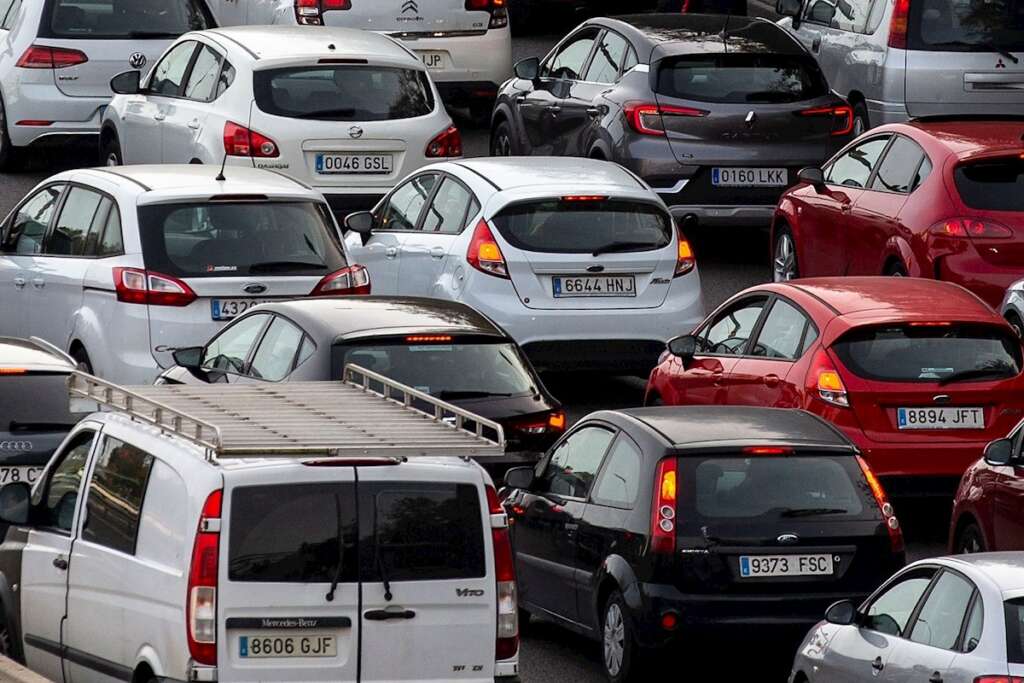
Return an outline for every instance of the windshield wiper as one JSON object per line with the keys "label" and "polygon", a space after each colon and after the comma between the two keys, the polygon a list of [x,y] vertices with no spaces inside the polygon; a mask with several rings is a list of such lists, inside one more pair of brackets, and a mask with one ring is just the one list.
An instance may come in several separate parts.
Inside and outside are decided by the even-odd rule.
{"label": "windshield wiper", "polygon": [[150,38],[154,39],[161,38],[177,38],[181,34],[177,33],[164,31],[137,31],[128,32],[127,37],[132,38],[143,39]]}
{"label": "windshield wiper", "polygon": [[515,394],[509,393],[481,391],[471,391],[445,390],[438,393],[437,397],[443,400],[452,399],[465,399],[476,398],[499,397],[510,397]]}
{"label": "windshield wiper", "polygon": [[954,373],[938,380],[938,385],[941,386],[956,382],[989,377],[1009,377],[1013,375],[1012,369],[1007,366],[998,367],[975,368]]}
{"label": "windshield wiper", "polygon": [[335,117],[351,117],[355,115],[356,111],[355,109],[327,109],[325,110],[320,110],[298,114],[293,118],[302,119],[311,119]]}
{"label": "windshield wiper", "polygon": [[337,527],[336,534],[336,541],[338,544],[338,562],[336,570],[333,577],[329,592],[325,596],[326,601],[333,602],[336,590],[342,574],[344,562],[344,541],[342,525],[342,516],[341,501],[339,496],[335,493]]}
{"label": "windshield wiper", "polygon": [[592,252],[592,256],[597,256],[608,253],[647,249],[654,249],[658,247],[648,242],[640,242],[634,241],[630,242],[624,241],[610,243],[597,248]]}
{"label": "windshield wiper", "polygon": [[291,261],[284,260],[280,261],[272,261],[253,264],[250,267],[250,272],[296,269],[311,269],[324,270],[328,268],[325,264],[299,261]]}
{"label": "windshield wiper", "polygon": [[800,517],[839,514],[843,514],[849,511],[844,508],[790,508],[780,511],[780,517]]}
{"label": "windshield wiper", "polygon": [[985,41],[979,42],[970,42],[957,40],[955,41],[948,41],[928,45],[931,47],[956,47],[979,48],[999,54],[1016,64],[1021,60],[1007,50]]}

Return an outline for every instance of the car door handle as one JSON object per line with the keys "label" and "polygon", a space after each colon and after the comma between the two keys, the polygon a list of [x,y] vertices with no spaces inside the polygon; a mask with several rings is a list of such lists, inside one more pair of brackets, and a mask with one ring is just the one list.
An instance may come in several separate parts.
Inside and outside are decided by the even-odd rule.
{"label": "car door handle", "polygon": [[820,49],[822,40],[820,36],[813,38],[811,47],[813,52],[817,53]]}
{"label": "car door handle", "polygon": [[719,371],[712,373],[712,377],[715,385],[719,385],[722,379],[724,372]]}
{"label": "car door handle", "polygon": [[392,259],[396,257],[398,253],[398,249],[395,247],[388,247],[385,251],[385,255],[387,259]]}
{"label": "car door handle", "polygon": [[561,112],[561,107],[558,105],[549,105],[544,109],[553,114],[557,114]]}
{"label": "car door handle", "polygon": [[34,278],[32,281],[33,287],[37,289],[41,289],[45,287],[46,281],[42,278]]}
{"label": "car door handle", "polygon": [[515,97],[515,100],[516,104],[520,105],[525,103],[526,101],[526,96],[522,95],[518,95],[520,96]]}
{"label": "car door handle", "polygon": [[882,661],[881,657],[876,657],[871,664],[872,668],[876,671],[881,671],[884,669],[884,665]]}
{"label": "car door handle", "polygon": [[848,203],[843,203],[845,204],[841,204],[840,208],[842,213],[850,213],[852,210],[852,205]]}
{"label": "car door handle", "polygon": [[935,671],[928,680],[929,680],[929,683],[943,683],[943,677],[939,671]]}
{"label": "car door handle", "polygon": [[14,286],[19,289],[23,289],[27,282],[25,278],[19,277],[14,277],[13,282]]}
{"label": "car door handle", "polygon": [[190,129],[197,130],[199,129],[201,125],[198,119],[194,119],[187,124]]}
{"label": "car door handle", "polygon": [[398,607],[389,607],[385,609],[370,610],[364,613],[364,617],[368,620],[375,621],[402,620],[409,620],[415,618],[416,614],[415,611]]}
{"label": "car door handle", "polygon": [[593,118],[597,118],[603,115],[604,113],[600,107],[589,107],[585,110],[589,116]]}
{"label": "car door handle", "polygon": [[159,112],[155,114],[154,114],[153,118],[157,121],[164,121],[166,118],[166,114],[162,113],[163,112]]}
{"label": "car door handle", "polygon": [[445,257],[446,251],[443,247],[435,246],[430,249],[430,254],[432,258],[436,259],[440,259]]}
{"label": "car door handle", "polygon": [[61,557],[56,557],[52,562],[53,566],[58,569],[62,571],[66,571],[69,566],[68,562],[65,558]]}
{"label": "car door handle", "polygon": [[770,374],[763,377],[763,382],[765,386],[770,387],[776,387],[780,382],[780,378],[776,375]]}

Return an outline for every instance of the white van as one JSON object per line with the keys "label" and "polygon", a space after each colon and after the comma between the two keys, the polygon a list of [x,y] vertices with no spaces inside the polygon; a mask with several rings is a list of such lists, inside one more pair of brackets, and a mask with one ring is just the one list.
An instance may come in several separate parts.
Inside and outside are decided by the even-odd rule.
{"label": "white van", "polygon": [[518,635],[515,582],[507,524],[489,476],[469,458],[503,454],[502,427],[435,399],[428,415],[402,403],[409,388],[349,365],[345,381],[256,386],[147,387],[128,390],[78,372],[71,377],[70,395],[107,408],[86,418],[71,432],[32,491],[23,482],[0,488],[0,517],[13,524],[0,551],[0,581],[5,652],[53,681],[467,681],[478,683],[518,675]]}

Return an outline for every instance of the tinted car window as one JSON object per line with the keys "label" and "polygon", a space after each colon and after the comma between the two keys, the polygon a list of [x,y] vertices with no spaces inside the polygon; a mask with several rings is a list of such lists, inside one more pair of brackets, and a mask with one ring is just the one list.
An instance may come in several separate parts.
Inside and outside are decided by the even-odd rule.
{"label": "tinted car window", "polygon": [[139,208],[143,254],[147,268],[178,277],[190,278],[257,275],[261,277],[304,275],[321,277],[347,266],[345,255],[336,239],[333,221],[322,204],[302,201],[240,202],[148,205]]}
{"label": "tinted car window", "polygon": [[870,140],[855,147],[834,161],[826,173],[826,182],[836,185],[840,185],[858,188],[864,188],[878,159],[888,142],[888,137],[883,137]]}
{"label": "tinted car window", "polygon": [[781,103],[796,102],[824,96],[829,92],[824,78],[812,59],[800,56],[744,53],[676,57],[662,60],[658,68],[656,90],[658,94],[673,98],[712,103]]}
{"label": "tinted car window", "polygon": [[190,31],[212,28],[213,24],[203,7],[202,0],[51,0],[48,9],[48,21],[44,17],[44,24],[49,26],[49,37],[58,37],[80,39],[119,38],[175,38]]}
{"label": "tinted car window", "polygon": [[897,637],[901,636],[918,602],[930,583],[934,572],[931,568],[908,573],[895,584],[887,588],[869,607],[864,624],[866,628]]}
{"label": "tinted car window", "polygon": [[585,81],[610,84],[618,79],[619,66],[628,47],[627,41],[618,34],[608,30],[601,39],[584,79]]}
{"label": "tinted car window", "polygon": [[472,195],[464,186],[450,178],[445,178],[442,184],[426,212],[421,230],[425,232],[452,234],[457,234],[462,231]]}
{"label": "tinted car window", "polygon": [[744,301],[718,315],[714,320],[698,337],[698,352],[712,354],[739,354],[743,352],[765,305],[767,299],[759,298],[754,300]]}
{"label": "tinted car window", "polygon": [[377,121],[405,119],[427,115],[434,110],[433,95],[426,72],[414,69],[361,65],[322,65],[307,67],[257,70],[254,75],[254,91],[256,106],[270,115],[303,119],[337,121]]}
{"label": "tinted car window", "polygon": [[596,40],[596,33],[588,32],[587,34],[576,39],[565,45],[553,59],[542,67],[542,76],[568,80],[578,80],[582,72],[587,59]]}
{"label": "tinted car window", "polygon": [[871,0],[837,0],[836,5],[836,11],[833,15],[831,24],[834,28],[845,31],[864,32],[867,25],[867,21],[873,4]]}
{"label": "tinted car window", "polygon": [[43,240],[60,198],[64,186],[51,186],[41,190],[27,201],[17,212],[3,240],[2,251],[28,255],[41,253]]}
{"label": "tinted car window", "polygon": [[109,198],[105,196],[101,198],[99,205],[96,210],[91,224],[82,246],[82,255],[94,256],[99,254],[99,245],[100,241],[103,237],[106,226],[111,217],[110,215],[113,208],[113,203]]}
{"label": "tinted car window", "polygon": [[297,484],[243,487],[234,489],[230,495],[230,526],[228,538],[228,580],[239,582],[260,582],[329,583],[338,574],[341,582],[354,582],[358,579],[356,508],[354,485],[342,483],[324,484]]}
{"label": "tinted car window", "polygon": [[663,209],[651,204],[621,200],[591,201],[566,201],[553,199],[512,204],[491,220],[502,236],[513,246],[526,251],[556,253],[590,253],[609,248],[619,251],[645,251],[666,248],[672,241],[672,221]]}
{"label": "tinted car window", "polygon": [[54,228],[47,240],[45,252],[52,255],[84,255],[86,239],[101,203],[102,195],[94,191],[80,187],[72,187],[69,191]]}
{"label": "tinted car window", "polygon": [[809,322],[804,314],[787,302],[780,299],[776,300],[766,318],[756,342],[751,350],[751,355],[782,359],[797,359],[801,354],[803,336]]}
{"label": "tinted car window", "polygon": [[924,155],[923,151],[914,141],[902,136],[897,136],[879,165],[877,173],[871,185],[871,189],[900,193],[909,193],[917,181],[916,173]]}
{"label": "tinted car window", "polygon": [[168,53],[162,59],[154,69],[149,86],[150,94],[169,96],[176,96],[180,94],[183,81],[190,61],[198,44],[193,41],[187,41],[177,45]]}
{"label": "tinted car window", "polygon": [[133,446],[107,436],[102,450],[96,460],[89,486],[86,517],[82,535],[82,539],[128,554],[134,554],[139,524],[150,472],[154,461],[153,456]]}
{"label": "tinted car window", "polygon": [[275,382],[285,379],[293,369],[303,338],[303,331],[280,316],[275,316],[263,337],[251,363],[248,373],[256,378]]}
{"label": "tinted car window", "polygon": [[[9,432],[11,436],[1,436],[0,440],[11,438],[21,442],[19,433],[34,432],[67,432],[82,416],[70,413],[66,382],[68,376],[63,373],[30,373],[0,374],[0,433]],[[5,341],[0,353],[6,353],[11,344],[29,346],[31,342]],[[31,401],[26,401],[25,396],[32,396]]]}
{"label": "tinted car window", "polygon": [[1009,600],[1004,603],[1004,613],[1006,630],[1008,663],[1024,664],[1024,597]]}
{"label": "tinted car window", "polygon": [[983,602],[979,594],[971,609],[966,626],[962,643],[962,651],[967,652],[971,652],[979,645],[983,630],[984,618],[984,613]]}
{"label": "tinted car window", "polygon": [[991,380],[1016,376],[1021,370],[1021,351],[1019,341],[1008,331],[995,326],[948,324],[933,326],[909,326],[897,325],[856,329],[844,336],[834,345],[834,349],[845,366],[858,375],[869,379],[903,382],[934,382],[968,372],[979,375],[974,380]]}
{"label": "tinted car window", "polygon": [[974,589],[972,584],[960,576],[946,570],[939,576],[922,607],[911,630],[910,639],[915,642],[943,649],[953,649],[957,642]]}
{"label": "tinted car window", "polygon": [[416,227],[423,208],[430,196],[438,179],[437,174],[425,174],[411,180],[398,188],[392,193],[376,221],[379,230],[412,230]]}
{"label": "tinted car window", "polygon": [[1002,50],[1017,52],[1024,46],[1024,9],[1019,0],[921,0],[910,3],[907,42],[908,49],[917,50],[964,52],[991,52]]}
{"label": "tinted car window", "polygon": [[69,445],[59,463],[51,472],[45,486],[45,491],[40,504],[35,511],[35,524],[40,527],[69,532],[71,528],[89,453],[93,443],[94,436],[93,432],[85,432]]}
{"label": "tinted car window", "polygon": [[213,95],[217,86],[221,68],[221,56],[204,44],[200,49],[185,88],[184,97],[191,99],[204,102],[213,100]]}
{"label": "tinted car window", "polygon": [[929,176],[932,170],[932,165],[929,159],[926,156],[923,160],[915,175],[911,190],[912,191],[921,185]]}
{"label": "tinted car window", "polygon": [[111,256],[123,254],[124,250],[122,232],[122,227],[118,208],[115,204],[111,209],[107,217],[97,251],[97,255],[101,257]]}
{"label": "tinted car window", "polygon": [[234,67],[229,62],[224,62],[218,79],[217,90],[214,98],[219,97],[233,84],[236,73]]}
{"label": "tinted car window", "polygon": [[558,495],[579,498],[585,498],[590,490],[605,453],[614,435],[610,430],[598,427],[584,427],[571,435],[558,446],[547,465],[543,479],[548,492]]}
{"label": "tinted car window", "polygon": [[607,463],[601,472],[600,479],[591,497],[595,503],[612,507],[631,508],[636,500],[639,488],[642,453],[637,445],[629,438],[621,434],[607,457]]}
{"label": "tinted car window", "polygon": [[973,209],[996,211],[1024,211],[1024,160],[1015,157],[1009,158],[980,161],[959,165],[954,172],[954,180],[958,191],[965,205]]}
{"label": "tinted car window", "polygon": [[257,313],[243,318],[226,329],[211,342],[204,351],[201,363],[202,369],[240,374],[245,371],[245,363],[253,346],[264,327],[269,316],[267,314]]}

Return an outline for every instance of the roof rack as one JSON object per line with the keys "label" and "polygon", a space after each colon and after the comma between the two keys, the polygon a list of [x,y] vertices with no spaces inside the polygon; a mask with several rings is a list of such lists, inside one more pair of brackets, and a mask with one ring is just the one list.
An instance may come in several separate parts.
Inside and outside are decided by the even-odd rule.
{"label": "roof rack", "polygon": [[69,374],[68,385],[73,411],[104,409],[119,412],[204,448],[208,460],[247,457],[297,457],[313,455],[339,457],[389,456],[403,458],[420,456],[503,457],[506,443],[502,425],[351,363],[344,368],[344,381],[240,384],[168,385],[126,388],[78,371]]}

